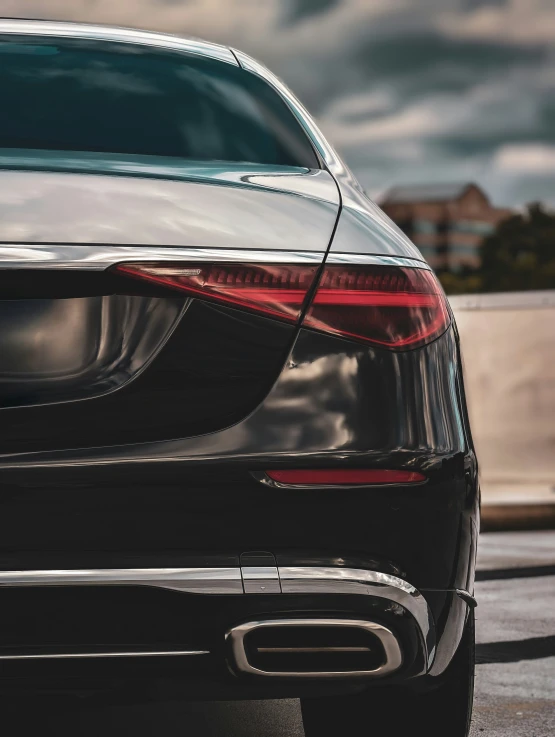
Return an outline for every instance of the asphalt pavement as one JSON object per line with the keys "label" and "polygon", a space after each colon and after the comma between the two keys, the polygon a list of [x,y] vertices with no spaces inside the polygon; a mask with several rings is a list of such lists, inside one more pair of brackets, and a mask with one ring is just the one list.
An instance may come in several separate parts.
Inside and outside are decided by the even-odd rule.
{"label": "asphalt pavement", "polygon": [[[552,737],[555,733],[555,532],[517,532],[513,533],[489,533],[481,536],[477,587],[477,680],[472,737]],[[299,706],[296,700],[261,702],[146,703],[141,705],[94,706],[89,703],[80,708],[61,699],[35,702],[30,699],[13,705],[10,721],[3,720],[2,737],[17,737],[54,734],[58,737],[113,737],[123,735],[138,737],[280,737],[304,737]]]}

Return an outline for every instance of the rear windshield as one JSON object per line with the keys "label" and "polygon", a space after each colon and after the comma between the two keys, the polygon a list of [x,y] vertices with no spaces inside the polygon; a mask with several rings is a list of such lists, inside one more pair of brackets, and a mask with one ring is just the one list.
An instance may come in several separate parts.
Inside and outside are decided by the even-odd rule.
{"label": "rear windshield", "polygon": [[221,161],[319,168],[317,158],[305,133],[280,96],[259,77],[231,64],[194,55],[154,50],[144,46],[82,40],[67,40],[0,36],[0,148],[60,150],[165,156],[200,161]]}

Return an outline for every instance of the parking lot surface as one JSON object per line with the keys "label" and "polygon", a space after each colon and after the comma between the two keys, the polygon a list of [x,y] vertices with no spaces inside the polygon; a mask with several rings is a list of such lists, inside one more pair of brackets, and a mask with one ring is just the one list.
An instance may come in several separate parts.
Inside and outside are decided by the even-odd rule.
{"label": "parking lot surface", "polygon": [[[555,729],[555,532],[521,532],[517,533],[490,533],[481,536],[478,577],[476,592],[479,604],[477,611],[477,682],[472,737],[553,737]],[[61,698],[34,701],[30,698],[3,706],[3,737],[46,735],[85,737],[128,734],[141,737],[304,737],[298,701],[190,703],[149,703],[134,705],[105,705],[86,703],[80,708]]]}

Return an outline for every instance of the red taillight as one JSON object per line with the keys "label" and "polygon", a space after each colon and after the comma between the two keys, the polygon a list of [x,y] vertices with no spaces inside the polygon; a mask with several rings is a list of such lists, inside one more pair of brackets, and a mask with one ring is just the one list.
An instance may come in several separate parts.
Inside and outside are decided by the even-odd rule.
{"label": "red taillight", "polygon": [[220,302],[294,322],[298,319],[303,304],[317,271],[317,266],[294,265],[194,263],[159,263],[130,263],[117,265],[114,269],[117,273],[146,281],[172,289],[194,297]]}
{"label": "red taillight", "polygon": [[[446,329],[450,321],[450,315],[443,289],[431,271],[419,268],[373,265],[329,265],[324,268],[318,287],[302,323],[304,327],[363,341],[394,350],[411,349],[432,341]],[[293,322],[299,319],[318,269],[317,265],[252,264],[144,262],[120,264],[113,268],[117,273],[176,290],[190,296],[223,303]]]}
{"label": "red taillight", "polygon": [[373,485],[419,483],[425,480],[425,476],[419,472],[400,470],[372,469],[287,469],[285,470],[274,470],[266,471],[267,476],[275,482],[294,485],[334,486],[345,485]]}
{"label": "red taillight", "polygon": [[303,322],[303,326],[368,342],[390,349],[410,349],[431,341],[442,333],[451,321],[445,295],[434,274],[426,269],[372,265],[356,266],[331,265],[326,266],[311,305]]}

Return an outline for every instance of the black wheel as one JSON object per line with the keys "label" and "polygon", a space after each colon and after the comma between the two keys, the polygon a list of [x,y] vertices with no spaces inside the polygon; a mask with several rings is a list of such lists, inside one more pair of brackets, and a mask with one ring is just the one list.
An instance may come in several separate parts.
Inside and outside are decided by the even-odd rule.
{"label": "black wheel", "polygon": [[469,733],[474,691],[475,636],[474,615],[471,611],[459,647],[451,663],[441,678],[441,685],[429,692],[417,693],[403,686],[379,687],[367,690],[355,696],[315,699],[303,699],[301,703],[305,737],[368,737],[382,735],[389,737],[405,737],[412,733],[424,734],[428,737],[467,737]]}

